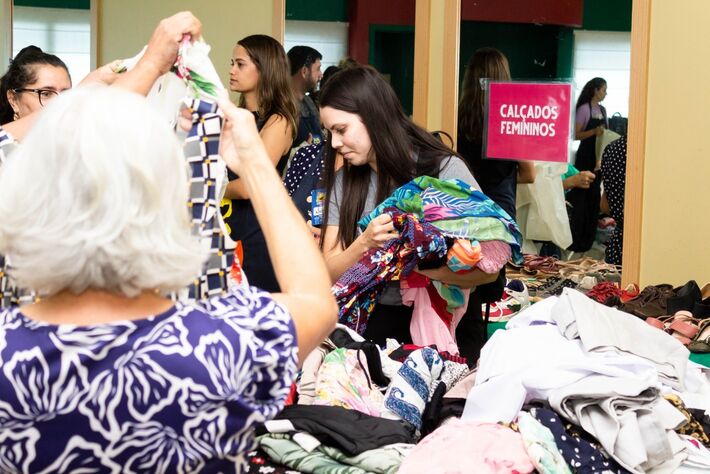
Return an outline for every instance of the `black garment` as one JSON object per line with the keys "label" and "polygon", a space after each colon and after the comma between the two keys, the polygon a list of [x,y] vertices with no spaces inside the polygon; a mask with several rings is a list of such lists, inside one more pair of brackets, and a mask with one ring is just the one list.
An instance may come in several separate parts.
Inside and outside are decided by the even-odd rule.
{"label": "black garment", "polygon": [[[220,209],[230,233],[230,237],[236,241],[240,241],[243,249],[243,257],[242,268],[250,284],[269,292],[279,292],[280,288],[276,279],[264,236],[258,222],[250,200],[246,199],[234,199],[230,201],[226,199],[222,201]],[[277,165],[277,171],[282,175],[288,160],[288,154],[281,157]],[[269,117],[262,119],[254,112],[258,130],[262,129]],[[228,169],[228,178],[231,182],[239,177]]]}
{"label": "black garment", "polygon": [[443,422],[452,417],[459,418],[463,415],[466,399],[450,398],[444,398],[446,391],[445,385],[441,382],[437,387],[429,402],[428,402],[422,415],[422,426],[421,433],[422,437],[426,436],[441,426]]}
{"label": "black garment", "polygon": [[373,311],[368,320],[368,324],[363,336],[364,338],[372,341],[381,346],[384,346],[387,338],[392,338],[403,344],[408,344],[412,343],[410,328],[411,319],[414,307],[402,305],[388,305],[377,303]]}
{"label": "black garment", "polygon": [[485,285],[480,285],[475,291],[471,292],[467,308],[456,329],[456,339],[460,355],[466,358],[469,367],[475,366],[479,358],[481,349],[487,340],[487,328],[482,316],[482,306],[479,291],[497,283],[495,282]]}
{"label": "black garment", "polygon": [[[567,193],[566,199],[569,204],[568,211],[573,242],[567,249],[578,252],[587,252],[595,241],[600,204],[601,191],[600,193],[601,177],[597,170],[595,179],[588,189],[574,188]],[[580,171],[590,171],[595,172],[596,164],[596,134],[581,141],[576,156],[575,167]],[[590,113],[590,119],[584,131],[589,131],[601,125],[606,125],[606,112],[603,106],[599,106],[604,117],[600,119],[592,117],[591,108],[591,103],[589,103]]]}
{"label": "black garment", "polygon": [[382,367],[379,348],[374,342],[365,340],[361,342],[353,340],[349,333],[345,330],[340,328],[336,328],[329,337],[330,340],[336,347],[357,350],[361,350],[364,354],[368,365],[367,370],[372,381],[377,385],[381,387],[386,387],[390,384],[390,380],[384,373]]}
{"label": "black garment", "polygon": [[[401,443],[411,444],[416,442],[414,427],[406,422],[370,416],[358,411],[336,406],[292,405],[284,408],[282,412],[276,416],[274,420],[289,420],[297,431],[304,431],[312,435],[325,445],[337,448],[349,456],[356,456],[365,451],[382,447],[390,444]],[[258,426],[256,430],[257,436],[267,433],[265,426]]]}
{"label": "black garment", "polygon": [[602,180],[608,203],[611,216],[616,221],[616,227],[612,236],[606,246],[605,253],[605,262],[622,266],[624,212],[625,178],[627,155],[627,137],[623,136],[610,144],[604,149],[601,167]]}
{"label": "black garment", "polygon": [[315,145],[321,141],[321,130],[319,118],[319,111],[312,99],[306,94],[300,104],[300,110],[297,134],[292,144],[291,149],[296,147],[305,141],[307,141],[310,135]]}
{"label": "black garment", "polygon": [[516,197],[518,162],[498,159],[482,159],[482,143],[478,141],[470,141],[460,133],[457,142],[457,149],[459,153],[471,167],[474,177],[481,187],[481,191],[507,212],[512,218],[516,219]]}

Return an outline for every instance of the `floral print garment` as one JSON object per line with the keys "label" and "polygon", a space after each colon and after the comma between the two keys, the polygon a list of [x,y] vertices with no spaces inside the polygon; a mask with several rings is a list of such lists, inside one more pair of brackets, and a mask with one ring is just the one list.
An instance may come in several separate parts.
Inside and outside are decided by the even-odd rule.
{"label": "floral print garment", "polygon": [[223,298],[212,299],[210,314],[198,307],[179,303],[164,313],[145,319],[82,327],[67,325],[54,326],[29,319],[16,308],[0,311],[0,472],[110,472],[119,473],[156,472],[241,472],[243,454],[254,447],[253,426],[274,417],[282,408],[297,368],[295,331],[288,312],[265,292],[252,288],[239,288]]}

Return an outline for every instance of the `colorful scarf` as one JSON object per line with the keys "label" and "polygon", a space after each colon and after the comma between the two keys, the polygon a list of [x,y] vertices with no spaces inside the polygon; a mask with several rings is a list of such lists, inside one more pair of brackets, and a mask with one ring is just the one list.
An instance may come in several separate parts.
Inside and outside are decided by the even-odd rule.
{"label": "colorful scarf", "polygon": [[422,221],[430,223],[447,237],[458,239],[462,238],[475,241],[501,240],[510,243],[515,263],[522,262],[522,254],[521,250],[522,236],[515,220],[500,207],[480,191],[458,179],[441,180],[427,176],[423,176],[414,179],[396,190],[370,213],[359,221],[360,228],[364,230],[372,219],[383,213],[386,208],[394,207],[403,212],[414,214]]}
{"label": "colorful scarf", "polygon": [[365,331],[369,317],[379,297],[389,281],[397,280],[402,276],[406,276],[421,262],[441,261],[443,263],[447,253],[446,238],[430,223],[420,221],[418,217],[412,214],[406,214],[395,208],[382,209],[392,216],[395,229],[399,232],[400,237],[387,242],[384,247],[370,250],[354,265],[347,270],[333,286],[333,291],[339,306],[339,321],[361,334]]}

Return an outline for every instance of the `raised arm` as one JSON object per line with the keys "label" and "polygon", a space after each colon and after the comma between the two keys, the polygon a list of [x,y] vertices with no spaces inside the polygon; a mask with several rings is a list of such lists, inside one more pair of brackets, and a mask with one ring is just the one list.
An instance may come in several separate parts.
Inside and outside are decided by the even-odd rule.
{"label": "raised arm", "polygon": [[176,60],[179,44],[185,34],[196,38],[200,36],[202,26],[199,20],[189,11],[178,13],[161,21],[153,32],[146,49],[145,53],[134,68],[119,76],[114,82],[114,86],[121,87],[143,95],[148,93],[157,79],[162,75],[168,72]]}
{"label": "raised arm", "polygon": [[284,304],[291,314],[296,330],[301,361],[334,329],[337,318],[337,306],[330,290],[330,281],[324,261],[305,223],[290,199],[266,151],[264,144],[257,131],[252,114],[246,110],[238,108],[225,97],[218,102],[225,115],[225,127],[222,137],[222,156],[230,169],[239,175],[250,197],[265,237],[278,283],[283,293],[274,294],[274,298]]}
{"label": "raised arm", "polygon": [[[287,120],[282,115],[274,114],[268,120],[260,132],[261,137],[268,155],[274,167],[276,167],[281,157],[287,153],[292,142],[292,128]],[[244,184],[241,179],[235,179],[228,183],[225,193],[225,198],[230,199],[250,199]]]}
{"label": "raised arm", "polygon": [[[92,72],[78,86],[102,84],[120,87],[144,95],[148,93],[157,79],[162,75],[168,72],[175,61],[177,54],[179,42],[186,33],[196,37],[201,34],[201,22],[189,12],[182,12],[162,20],[156,28],[149,42],[145,53],[134,69],[122,74],[117,74],[112,70],[113,62],[103,66]],[[35,112],[15,121],[3,125],[3,129],[15,139],[21,141],[34,123],[39,112]]]}
{"label": "raised arm", "polygon": [[393,224],[391,216],[387,214],[383,214],[373,219],[363,233],[359,235],[351,245],[344,249],[337,238],[338,226],[327,226],[323,235],[323,244],[324,254],[330,277],[332,282],[336,282],[344,272],[358,261],[370,249],[381,247],[389,240],[399,236]]}

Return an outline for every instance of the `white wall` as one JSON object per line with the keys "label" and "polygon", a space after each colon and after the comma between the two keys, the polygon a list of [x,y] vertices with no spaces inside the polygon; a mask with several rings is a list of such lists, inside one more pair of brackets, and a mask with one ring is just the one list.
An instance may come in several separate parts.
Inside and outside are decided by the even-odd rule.
{"label": "white wall", "polygon": [[24,47],[30,45],[38,46],[45,52],[56,55],[66,63],[71,75],[74,84],[80,82],[91,69],[91,53],[90,10],[51,8],[44,8],[15,6],[13,10],[13,57]]}
{"label": "white wall", "polygon": [[285,28],[284,49],[288,52],[289,49],[297,45],[303,45],[312,47],[320,52],[324,56],[321,62],[323,72],[329,65],[337,65],[338,62],[347,55],[348,39],[348,23],[338,22],[304,21],[296,20],[285,20]]}

